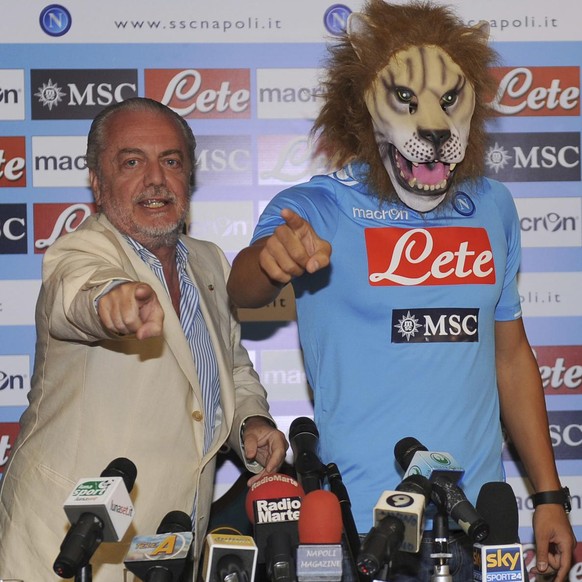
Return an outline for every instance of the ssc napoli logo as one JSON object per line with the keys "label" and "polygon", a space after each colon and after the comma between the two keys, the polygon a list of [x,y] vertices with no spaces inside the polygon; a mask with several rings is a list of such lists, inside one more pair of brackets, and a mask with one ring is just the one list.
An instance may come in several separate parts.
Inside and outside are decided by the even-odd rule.
{"label": "ssc napoli logo", "polygon": [[63,6],[56,4],[52,4],[43,9],[39,17],[39,23],[42,30],[49,36],[58,37],[65,35],[70,30],[72,23],[71,13]]}
{"label": "ssc napoli logo", "polygon": [[471,198],[465,193],[460,191],[454,195],[453,202],[453,206],[456,211],[463,216],[472,216],[475,211],[475,205]]}
{"label": "ssc napoli logo", "polygon": [[430,456],[431,458],[434,462],[443,466],[447,466],[451,464],[449,458],[444,455],[442,455],[438,453],[431,453]]}
{"label": "ssc napoli logo", "polygon": [[335,36],[340,36],[344,34],[346,30],[347,22],[348,18],[352,11],[347,6],[340,4],[334,4],[327,9],[323,19],[326,30],[331,34]]}

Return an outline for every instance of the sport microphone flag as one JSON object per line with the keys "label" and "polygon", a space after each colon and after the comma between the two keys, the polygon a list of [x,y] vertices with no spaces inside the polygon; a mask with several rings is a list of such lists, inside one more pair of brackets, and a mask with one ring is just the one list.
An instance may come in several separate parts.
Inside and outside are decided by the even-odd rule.
{"label": "sport microphone flag", "polygon": [[504,482],[490,482],[484,484],[480,490],[476,504],[476,508],[489,525],[489,534],[482,542],[473,545],[474,581],[483,582],[511,581],[516,582],[525,582],[528,578],[527,572],[524,567],[523,550],[519,540],[519,521],[517,504],[513,490],[510,485]]}

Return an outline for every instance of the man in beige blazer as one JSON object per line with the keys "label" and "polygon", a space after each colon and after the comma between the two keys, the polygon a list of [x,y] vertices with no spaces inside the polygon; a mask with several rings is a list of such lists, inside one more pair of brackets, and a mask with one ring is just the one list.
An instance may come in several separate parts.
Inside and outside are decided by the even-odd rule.
{"label": "man in beige blazer", "polygon": [[[182,235],[193,183],[195,140],[186,122],[165,106],[147,99],[134,99],[109,107],[96,118],[89,135],[87,156],[92,188],[100,213],[87,219],[77,231],[58,240],[47,251],[43,264],[42,286],[36,310],[37,336],[36,357],[29,402],[0,489],[0,577],[17,577],[29,582],[59,580],[51,569],[69,525],[62,505],[79,478],[97,476],[115,457],[128,457],[137,466],[137,477],[131,496],[136,514],[122,543],[102,543],[90,561],[95,582],[123,581],[123,559],[133,536],[153,534],[168,511],[179,510],[195,516],[195,557],[199,560],[212,501],[216,454],[225,444],[235,449],[255,476],[276,471],[284,459],[287,443],[269,415],[265,392],[240,341],[240,330],[230,308],[225,286],[230,264],[216,245]],[[198,293],[198,304],[207,332],[206,354],[197,359],[180,319],[192,306],[185,301],[182,284],[189,279]],[[218,387],[213,395],[203,392],[201,377],[210,386]],[[205,366],[210,352],[210,370],[197,370],[196,361]],[[177,248],[188,258],[180,269]],[[163,274],[155,274],[149,263],[154,261]]]}

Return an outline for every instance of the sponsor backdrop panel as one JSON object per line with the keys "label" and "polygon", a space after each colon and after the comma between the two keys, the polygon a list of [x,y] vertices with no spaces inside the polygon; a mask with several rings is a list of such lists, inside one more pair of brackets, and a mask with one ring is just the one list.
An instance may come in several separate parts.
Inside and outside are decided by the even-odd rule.
{"label": "sponsor backdrop panel", "polygon": [[[361,5],[360,0],[343,4],[320,0],[290,3],[254,2],[187,3],[173,0],[160,4],[103,0],[97,12],[74,1],[65,7],[36,0],[29,1],[25,10],[13,0],[7,0],[5,12],[12,17],[0,20],[1,61],[0,66],[0,473],[8,458],[26,402],[34,358],[34,313],[43,253],[60,235],[75,229],[93,210],[84,156],[85,139],[92,117],[106,105],[136,95],[159,99],[187,118],[198,138],[198,175],[189,228],[190,234],[217,242],[231,258],[248,243],[259,213],[276,192],[323,170],[323,160],[314,159],[308,133],[318,108],[319,83],[326,46],[345,25],[346,16]],[[461,14],[470,23],[487,20],[502,61],[494,72],[498,81],[486,158],[486,175],[505,182],[514,195],[520,219],[524,246],[520,288],[526,324],[542,373],[556,457],[561,474],[574,493],[573,524],[581,537],[582,435],[582,202],[580,159],[580,69],[582,58],[581,5],[570,0],[545,1],[455,0]],[[274,414],[284,431],[296,416],[313,412],[297,337],[292,294],[287,291],[271,305],[259,311],[241,310],[245,342],[269,393]],[[519,497],[522,538],[531,541],[529,488],[508,445],[504,455],[508,476]],[[236,478],[239,469],[227,462],[217,476],[217,496],[224,492]]]}

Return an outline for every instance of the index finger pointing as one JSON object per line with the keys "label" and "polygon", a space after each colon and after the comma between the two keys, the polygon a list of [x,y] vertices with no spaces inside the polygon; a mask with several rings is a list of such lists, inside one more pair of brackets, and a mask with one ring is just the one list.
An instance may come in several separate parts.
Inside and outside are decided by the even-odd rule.
{"label": "index finger pointing", "polygon": [[285,221],[286,224],[294,231],[298,230],[305,224],[305,220],[298,214],[292,210],[285,207],[281,212],[281,216]]}

